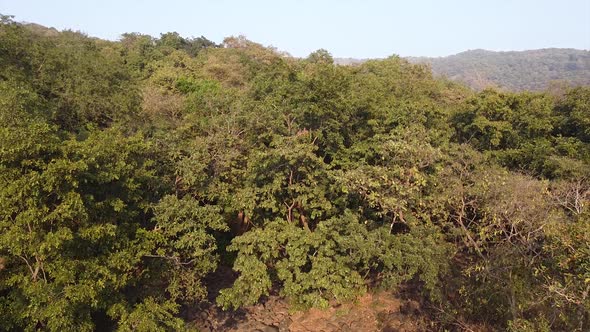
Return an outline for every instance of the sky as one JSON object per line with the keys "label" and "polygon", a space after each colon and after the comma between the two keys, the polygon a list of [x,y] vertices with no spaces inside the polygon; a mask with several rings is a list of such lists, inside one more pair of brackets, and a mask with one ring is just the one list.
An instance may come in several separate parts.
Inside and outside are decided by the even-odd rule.
{"label": "sky", "polygon": [[160,33],[175,31],[186,37],[205,37],[218,43],[228,36],[244,35],[250,40],[287,52],[294,56],[303,57],[320,48],[327,49],[334,57],[379,58],[396,54],[402,56],[444,56],[472,49],[485,49],[499,51],[534,49],[555,47],[564,48],[590,49],[590,0],[408,0],[404,1],[368,0],[250,0],[185,0],[97,0],[0,0],[0,14],[15,16],[16,21],[32,22],[59,29],[69,29],[83,32],[91,36],[116,40],[125,32],[138,32],[158,37]]}

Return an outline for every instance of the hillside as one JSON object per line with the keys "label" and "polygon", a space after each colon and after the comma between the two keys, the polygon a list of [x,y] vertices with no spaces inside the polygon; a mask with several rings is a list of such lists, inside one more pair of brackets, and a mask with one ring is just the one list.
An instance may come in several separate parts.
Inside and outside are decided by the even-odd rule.
{"label": "hillside", "polygon": [[35,25],[24,26],[0,14],[0,331],[316,331],[589,331],[590,322],[590,87],[565,88],[561,93],[509,92],[489,89],[479,92],[433,75],[427,66],[413,64],[397,56],[340,67],[326,50],[319,50],[300,60],[241,37],[227,37],[220,46],[204,37],[186,38],[173,31],[154,36],[127,33],[118,41],[103,40],[72,31],[58,31]]}
{"label": "hillside", "polygon": [[445,76],[452,80],[462,82],[477,90],[481,90],[487,87],[494,86],[516,91],[530,90],[535,91],[546,89],[552,81],[564,81],[573,86],[590,85],[590,51],[571,49],[561,49],[554,48],[524,51],[497,52],[482,50],[472,50],[449,56],[436,58],[418,57],[411,57],[407,59],[414,63],[427,63],[431,65],[433,72],[437,75]]}

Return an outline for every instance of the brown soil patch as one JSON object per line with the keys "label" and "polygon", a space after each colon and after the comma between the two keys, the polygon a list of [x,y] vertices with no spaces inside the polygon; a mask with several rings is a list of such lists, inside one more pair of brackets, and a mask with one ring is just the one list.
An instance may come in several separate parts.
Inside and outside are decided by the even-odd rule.
{"label": "brown soil patch", "polygon": [[425,331],[424,324],[420,318],[420,305],[414,301],[400,299],[390,292],[381,292],[373,294],[368,293],[353,302],[337,305],[324,310],[320,309],[312,309],[304,311],[290,312],[287,302],[277,296],[271,296],[259,304],[231,312],[224,312],[214,306],[202,309],[198,317],[192,319],[197,327],[204,332],[222,331],[235,332],[244,332],[248,331],[261,332],[330,332],[334,331],[353,332],[375,331],[398,332],[410,332]]}

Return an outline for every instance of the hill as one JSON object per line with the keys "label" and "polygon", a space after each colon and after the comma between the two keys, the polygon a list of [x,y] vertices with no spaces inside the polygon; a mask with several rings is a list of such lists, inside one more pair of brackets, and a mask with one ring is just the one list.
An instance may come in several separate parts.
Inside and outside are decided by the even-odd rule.
{"label": "hill", "polygon": [[427,63],[431,65],[434,74],[447,77],[452,80],[462,82],[477,90],[492,86],[508,89],[514,91],[530,90],[535,91],[546,89],[552,81],[564,81],[572,86],[590,85],[590,51],[583,50],[550,48],[524,51],[498,52],[483,50],[471,50],[454,55],[436,58],[418,57],[406,58],[412,63]]}
{"label": "hill", "polygon": [[71,30],[56,31],[36,25],[22,25],[0,14],[0,331],[283,331],[286,327],[291,331],[590,331],[590,87],[567,88],[560,94],[486,90],[479,92],[434,76],[428,66],[413,64],[397,56],[338,67],[329,53],[321,49],[300,60],[241,37],[228,37],[219,45],[203,37],[185,38],[173,31],[154,36],[126,32],[119,41],[100,40]]}

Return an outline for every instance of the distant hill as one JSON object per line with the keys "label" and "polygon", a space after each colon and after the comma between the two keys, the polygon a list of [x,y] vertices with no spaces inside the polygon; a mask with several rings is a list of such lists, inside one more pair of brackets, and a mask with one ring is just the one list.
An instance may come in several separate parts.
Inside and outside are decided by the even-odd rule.
{"label": "distant hill", "polygon": [[524,51],[498,52],[483,50],[471,50],[454,55],[436,58],[418,57],[407,58],[410,62],[419,63],[427,63],[431,65],[434,74],[448,77],[449,79],[462,82],[477,90],[492,86],[518,91],[523,90],[544,90],[552,81],[562,81],[574,86],[581,85],[590,85],[590,51],[571,49],[559,49],[553,48]]}
{"label": "distant hill", "polygon": [[[590,85],[590,51],[584,50],[551,48],[544,49],[521,51],[499,52],[483,50],[471,50],[445,57],[407,57],[406,59],[413,63],[425,63],[430,65],[434,74],[438,76],[443,76],[455,81],[461,82],[476,90],[481,90],[488,87],[496,87],[516,91],[528,90],[535,91],[544,90],[553,82],[558,82],[573,86]],[[364,62],[368,59],[340,58],[335,58],[334,63],[341,65],[356,65]]]}
{"label": "distant hill", "polygon": [[338,65],[356,65],[361,64],[370,59],[366,59],[348,58],[334,58],[334,63]]}

